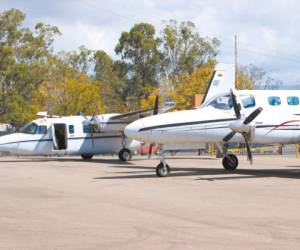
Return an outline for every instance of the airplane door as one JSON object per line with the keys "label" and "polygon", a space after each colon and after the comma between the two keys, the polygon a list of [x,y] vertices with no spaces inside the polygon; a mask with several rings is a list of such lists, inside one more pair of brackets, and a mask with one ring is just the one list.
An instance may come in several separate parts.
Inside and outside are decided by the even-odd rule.
{"label": "airplane door", "polygon": [[66,150],[68,146],[67,133],[67,128],[66,124],[62,123],[56,123],[52,124],[53,149],[56,150]]}

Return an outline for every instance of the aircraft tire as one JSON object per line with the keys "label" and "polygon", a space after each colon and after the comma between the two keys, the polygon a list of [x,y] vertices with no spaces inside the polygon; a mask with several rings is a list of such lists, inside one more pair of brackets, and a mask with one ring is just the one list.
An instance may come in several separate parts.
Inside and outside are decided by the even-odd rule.
{"label": "aircraft tire", "polygon": [[91,160],[92,159],[94,155],[92,154],[82,154],[81,156],[83,160]]}
{"label": "aircraft tire", "polygon": [[124,149],[120,150],[119,154],[118,157],[119,155],[119,160],[125,162],[130,161],[132,157],[131,152],[129,149],[123,148]]}
{"label": "aircraft tire", "polygon": [[156,169],[156,173],[158,177],[165,177],[169,175],[170,173],[170,168],[168,164],[166,164],[165,169],[163,163],[161,163],[157,165]]}
{"label": "aircraft tire", "polygon": [[223,167],[226,170],[231,170],[231,171],[236,169],[238,166],[238,158],[233,154],[229,154],[225,156],[222,161]]}

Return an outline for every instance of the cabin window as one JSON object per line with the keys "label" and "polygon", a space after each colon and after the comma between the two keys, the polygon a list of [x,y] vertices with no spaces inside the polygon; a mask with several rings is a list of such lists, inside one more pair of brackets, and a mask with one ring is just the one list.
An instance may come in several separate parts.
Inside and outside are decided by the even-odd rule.
{"label": "cabin window", "polygon": [[47,134],[47,126],[43,125],[42,125],[38,127],[37,134]]}
{"label": "cabin window", "polygon": [[244,108],[248,108],[255,107],[256,103],[255,101],[255,97],[252,95],[244,95],[240,96],[241,101]]}
{"label": "cabin window", "polygon": [[84,124],[83,127],[83,133],[91,133],[91,126],[87,124]]}
{"label": "cabin window", "polygon": [[74,125],[69,125],[69,134],[74,134],[75,132],[75,130]]}
{"label": "cabin window", "polygon": [[269,98],[268,96],[268,101],[271,106],[277,106],[281,104],[281,100],[280,97],[274,96],[270,96]]}
{"label": "cabin window", "polygon": [[19,132],[27,134],[36,134],[38,127],[39,126],[35,123],[29,123],[27,124],[19,130]]}
{"label": "cabin window", "polygon": [[230,110],[232,107],[232,101],[230,95],[225,95],[227,96],[223,96],[215,98],[208,106],[212,106],[217,109],[228,110]]}
{"label": "cabin window", "polygon": [[287,96],[287,101],[288,105],[299,105],[299,98],[295,96],[289,96],[288,98]]}

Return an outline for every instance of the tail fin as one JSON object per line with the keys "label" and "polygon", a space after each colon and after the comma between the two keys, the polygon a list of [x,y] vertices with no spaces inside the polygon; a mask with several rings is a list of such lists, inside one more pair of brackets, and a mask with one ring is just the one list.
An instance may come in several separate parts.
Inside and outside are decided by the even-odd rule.
{"label": "tail fin", "polygon": [[203,98],[202,103],[209,99],[220,94],[225,93],[230,91],[230,89],[235,89],[235,68],[233,64],[217,64],[216,67],[205,93],[204,97]]}

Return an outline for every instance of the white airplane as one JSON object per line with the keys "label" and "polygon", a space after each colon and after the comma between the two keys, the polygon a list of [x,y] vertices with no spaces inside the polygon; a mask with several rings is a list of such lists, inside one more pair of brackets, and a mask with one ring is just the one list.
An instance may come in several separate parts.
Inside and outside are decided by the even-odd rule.
{"label": "white airplane", "polygon": [[[80,155],[85,160],[89,160],[96,154],[102,154],[109,153],[113,154],[118,153],[120,161],[127,161],[131,159],[132,150],[139,149],[141,142],[127,138],[124,134],[124,128],[131,122],[141,117],[152,115],[153,109],[146,109],[138,111],[122,114],[105,114],[91,117],[81,116],[75,116],[57,117],[49,116],[44,112],[37,113],[41,118],[33,121],[27,124],[16,133],[11,134],[0,137],[0,152],[7,152],[20,155]],[[158,97],[155,102],[154,113],[165,112],[174,106],[174,103],[166,103],[164,107],[158,110]]]}
{"label": "white airplane", "polygon": [[158,144],[161,151],[160,162],[156,168],[157,175],[161,177],[169,175],[170,168],[165,159],[163,153],[164,145],[168,144],[185,145],[185,144],[197,146],[205,142],[211,142],[216,143],[223,153],[223,167],[227,170],[235,170],[238,166],[238,160],[235,155],[227,153],[228,142],[244,142],[247,149],[248,158],[252,164],[252,156],[249,143],[271,143],[292,144],[300,142],[300,107],[299,103],[300,95],[300,91],[274,90],[245,90],[241,91],[235,90],[227,93],[220,93],[216,96],[207,99],[198,109],[173,112],[149,117],[137,120],[126,127],[124,131],[127,137],[145,142]]}

